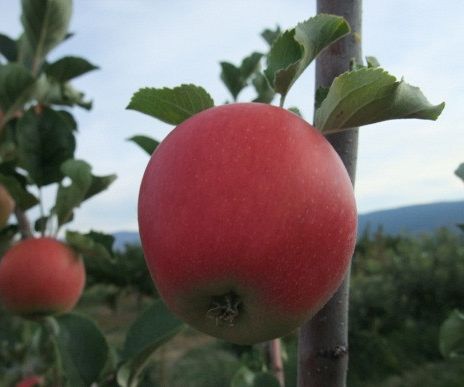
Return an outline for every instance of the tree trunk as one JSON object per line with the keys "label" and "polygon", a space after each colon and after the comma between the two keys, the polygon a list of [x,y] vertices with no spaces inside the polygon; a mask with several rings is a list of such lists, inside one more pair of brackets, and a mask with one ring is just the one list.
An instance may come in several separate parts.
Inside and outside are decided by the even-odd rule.
{"label": "tree trunk", "polygon": [[[344,281],[333,297],[320,312],[300,328],[299,345],[298,387],[346,387],[346,378],[348,366],[348,321],[349,277],[349,270]],[[316,61],[316,90],[320,87],[329,87],[336,76],[348,70],[352,59],[361,62],[362,58],[361,45],[361,38],[362,0],[317,0],[317,12],[341,15],[348,21],[352,30],[351,34],[332,45],[319,56]],[[356,168],[358,135],[358,128],[354,128],[347,131],[326,136],[341,158],[354,186]]]}

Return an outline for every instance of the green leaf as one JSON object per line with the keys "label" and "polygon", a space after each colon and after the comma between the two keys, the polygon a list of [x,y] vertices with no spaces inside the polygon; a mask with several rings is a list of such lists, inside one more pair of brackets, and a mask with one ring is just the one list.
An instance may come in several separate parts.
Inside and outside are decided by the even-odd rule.
{"label": "green leaf", "polygon": [[199,112],[214,106],[214,102],[210,96],[203,88],[190,84],[189,86],[185,84],[172,89],[166,88],[159,89],[151,88],[143,88],[134,94],[127,108],[147,114],[159,119],[164,122],[175,125],[179,124],[188,118]]}
{"label": "green leaf", "polygon": [[232,379],[230,387],[252,387],[255,377],[255,373],[245,366],[241,366],[234,375]]}
{"label": "green leaf", "polygon": [[53,63],[46,66],[45,72],[48,76],[53,78],[60,82],[65,82],[84,74],[93,70],[98,69],[98,67],[89,62],[85,59],[78,57],[66,56]]}
{"label": "green leaf", "polygon": [[77,90],[69,83],[65,82],[65,83],[58,81],[51,77],[47,77],[44,73],[38,78],[34,92],[34,97],[42,104],[47,105],[56,104],[54,105],[74,106],[76,105],[88,110],[92,107],[91,101],[85,100],[85,94]]}
{"label": "green leaf", "polygon": [[220,62],[221,70],[220,78],[223,82],[233,97],[234,101],[236,101],[237,97],[240,92],[246,85],[242,80],[240,68],[238,68],[234,65],[228,62]]}
{"label": "green leaf", "polygon": [[77,251],[81,254],[85,256],[102,258],[107,259],[111,259],[111,253],[105,245],[106,241],[101,244],[102,240],[95,238],[95,235],[90,234],[82,234],[78,232],[67,230],[66,233],[65,238],[68,244]]}
{"label": "green leaf", "polygon": [[327,96],[330,88],[320,87],[316,90],[315,97],[315,108],[318,109]]}
{"label": "green leaf", "polygon": [[64,186],[62,182],[60,184],[57,191],[56,203],[54,209],[58,222],[58,227],[70,221],[73,213],[74,208],[79,207],[92,183],[91,166],[83,160],[70,159],[61,164],[61,170],[63,174],[71,179],[71,184]]}
{"label": "green leaf", "polygon": [[163,344],[174,336],[183,328],[184,324],[171,314],[161,300],[156,300],[148,309],[144,311],[132,325],[127,333],[122,354],[122,359],[125,363],[118,378],[123,376],[124,374],[129,375],[127,385],[131,386],[133,381],[136,380],[146,362],[153,352]]}
{"label": "green leaf", "polygon": [[455,171],[455,175],[459,177],[460,179],[464,181],[464,163],[461,163]]}
{"label": "green leaf", "polygon": [[[32,74],[24,67],[15,63],[12,63],[4,65],[0,65],[0,109],[4,114],[3,122],[5,122],[26,102],[30,95],[34,81]],[[0,118],[0,125],[2,125],[2,121]]]}
{"label": "green leaf", "polygon": [[298,107],[292,106],[294,107],[289,107],[288,110],[293,113],[299,116],[299,117],[303,117],[302,113],[301,112]]}
{"label": "green leaf", "polygon": [[254,387],[280,387],[280,383],[279,382],[276,378],[275,376],[268,372],[261,372],[256,374],[254,379],[253,386]]}
{"label": "green leaf", "polygon": [[243,59],[240,68],[240,72],[242,79],[246,82],[250,76],[251,76],[258,70],[259,70],[260,65],[260,61],[263,56],[263,54],[258,52],[253,52],[253,53]]}
{"label": "green leaf", "polygon": [[108,346],[102,333],[91,319],[73,313],[71,314],[66,314],[56,317],[56,321],[59,327],[57,339],[58,348],[63,362],[64,371],[70,385],[77,386],[84,385],[89,386],[98,379],[106,363],[108,355]]}
{"label": "green leaf", "polygon": [[5,35],[0,33],[0,54],[4,56],[8,61],[13,62],[17,60],[18,54],[18,50],[16,41]]}
{"label": "green leaf", "polygon": [[117,177],[114,173],[110,175],[102,176],[98,176],[92,175],[91,185],[90,186],[83,200],[87,200],[95,195],[100,193],[105,190],[115,181]]}
{"label": "green leaf", "polygon": [[369,68],[372,67],[380,67],[380,64],[376,57],[372,56],[366,56],[367,67]]}
{"label": "green leaf", "polygon": [[18,179],[13,176],[8,176],[0,173],[0,184],[4,185],[14,199],[17,205],[21,210],[25,211],[31,208],[36,205],[39,201],[35,196],[28,192]]}
{"label": "green leaf", "polygon": [[143,149],[144,151],[150,155],[151,155],[159,144],[159,142],[152,138],[147,136],[141,135],[137,135],[128,139],[128,140],[133,142]]}
{"label": "green leaf", "polygon": [[322,131],[329,132],[365,125],[387,120],[405,118],[414,118],[434,120],[439,116],[444,107],[444,103],[437,105],[431,105],[419,89],[408,84],[402,80],[398,81],[384,70],[379,67],[375,68],[364,68],[345,73],[334,79],[328,94],[316,112],[315,126]]}
{"label": "green leaf", "polygon": [[455,309],[442,325],[440,329],[439,340],[440,353],[446,358],[464,357],[464,314]]}
{"label": "green leaf", "polygon": [[39,217],[34,223],[34,229],[36,232],[43,233],[46,231],[49,218],[48,216],[42,216],[44,217]]}
{"label": "green leaf", "polygon": [[112,255],[113,253],[113,246],[115,239],[114,235],[107,234],[100,232],[94,231],[90,231],[90,232],[86,234],[86,237],[91,238],[94,242],[100,244],[98,245],[104,246],[107,251]]}
{"label": "green leaf", "polygon": [[276,26],[275,30],[267,29],[266,29],[261,33],[261,37],[271,46],[276,39],[281,33],[281,31],[280,26]]}
{"label": "green leaf", "polygon": [[271,87],[266,77],[261,73],[257,72],[253,78],[252,83],[257,93],[257,97],[252,102],[271,103],[274,98],[275,94],[274,90]]}
{"label": "green leaf", "polygon": [[70,122],[57,112],[49,108],[45,108],[41,114],[37,114],[32,108],[22,116],[18,122],[17,127],[18,152],[20,160],[20,166],[28,172],[31,178],[38,186],[42,186],[53,183],[58,182],[64,177],[60,167],[63,162],[69,159],[73,158],[75,147],[75,140],[73,132],[73,127],[70,126]]}
{"label": "green leaf", "polygon": [[28,47],[31,52],[32,60],[32,67],[35,72],[49,51],[55,47],[66,38],[72,11],[72,0],[22,0],[22,10],[21,21],[25,30],[24,38],[26,42],[23,47]]}
{"label": "green leaf", "polygon": [[293,29],[286,31],[273,42],[268,58],[267,68],[265,73],[275,91],[285,97],[288,91],[293,84],[308,66],[317,56],[322,50],[349,33],[351,29],[345,19],[339,16],[323,14],[320,14],[304,22],[299,24]]}

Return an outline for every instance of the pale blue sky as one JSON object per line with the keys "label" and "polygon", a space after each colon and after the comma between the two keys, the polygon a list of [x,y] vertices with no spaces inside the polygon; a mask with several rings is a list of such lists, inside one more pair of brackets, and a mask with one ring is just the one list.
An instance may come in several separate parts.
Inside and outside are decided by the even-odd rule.
{"label": "pale blue sky", "polygon": [[[109,190],[90,201],[77,211],[71,229],[112,231],[137,229],[136,206],[139,184],[148,158],[138,147],[124,140],[135,134],[146,134],[161,140],[171,128],[156,120],[125,108],[132,94],[141,87],[171,87],[184,83],[195,83],[206,88],[218,104],[230,97],[219,79],[219,61],[225,60],[236,63],[253,51],[267,49],[259,34],[265,28],[279,25],[289,28],[315,14],[315,0],[298,1],[292,0],[198,0],[194,1],[130,0],[75,0],[71,29],[76,35],[57,49],[52,58],[68,55],[81,56],[100,66],[100,70],[79,78],[74,84],[94,100],[94,109],[89,112],[75,110],[80,129],[77,156],[91,162],[96,174],[118,173],[119,178]],[[356,193],[359,211],[363,213],[374,210],[435,201],[460,200],[464,198],[464,186],[452,173],[464,157],[464,70],[464,26],[462,22],[464,4],[462,0],[429,1],[415,0],[364,0],[363,50],[365,55],[374,55],[390,73],[420,87],[432,103],[446,101],[447,106],[438,121],[401,120],[372,125],[361,128]],[[312,95],[314,69],[312,65],[291,91],[286,106],[298,105],[306,118],[312,117]],[[0,31],[14,37],[20,32],[19,1],[1,0]],[[243,93],[241,100],[246,101],[251,94]],[[52,192],[44,196],[49,200]]]}

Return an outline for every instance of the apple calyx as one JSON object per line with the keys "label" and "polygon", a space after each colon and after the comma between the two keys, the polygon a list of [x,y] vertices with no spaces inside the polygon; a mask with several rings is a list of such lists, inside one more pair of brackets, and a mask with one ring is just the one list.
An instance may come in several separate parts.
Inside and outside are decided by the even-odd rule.
{"label": "apple calyx", "polygon": [[231,291],[219,296],[214,296],[211,301],[210,308],[207,312],[207,317],[214,319],[217,327],[220,323],[221,324],[225,323],[232,327],[234,326],[236,321],[240,314],[243,304],[241,299],[235,292]]}

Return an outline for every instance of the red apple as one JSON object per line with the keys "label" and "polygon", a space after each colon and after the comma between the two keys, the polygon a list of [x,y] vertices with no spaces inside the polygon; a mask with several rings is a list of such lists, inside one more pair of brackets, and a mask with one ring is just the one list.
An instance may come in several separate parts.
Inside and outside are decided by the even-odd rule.
{"label": "red apple", "polygon": [[173,130],[154,152],[145,172],[140,190],[138,214],[141,238],[148,266],[158,290],[169,308],[182,319],[199,330],[234,343],[249,344],[272,339],[289,333],[317,312],[329,299],[339,286],[346,272],[356,241],[357,214],[352,185],[342,162],[327,140],[314,128],[295,114],[277,107],[254,103],[238,103],[208,109],[188,119]]}
{"label": "red apple", "polygon": [[15,202],[9,193],[4,186],[0,185],[0,229],[4,227],[5,227],[10,216],[15,206]]}
{"label": "red apple", "polygon": [[53,238],[33,238],[18,242],[7,251],[0,262],[0,300],[8,311],[27,317],[35,317],[59,313],[71,310],[77,302],[82,292],[85,281],[85,269],[82,259],[69,247]]}
{"label": "red apple", "polygon": [[32,387],[41,386],[44,380],[45,379],[41,376],[34,375],[25,378],[20,381],[21,382],[16,383],[16,387]]}

